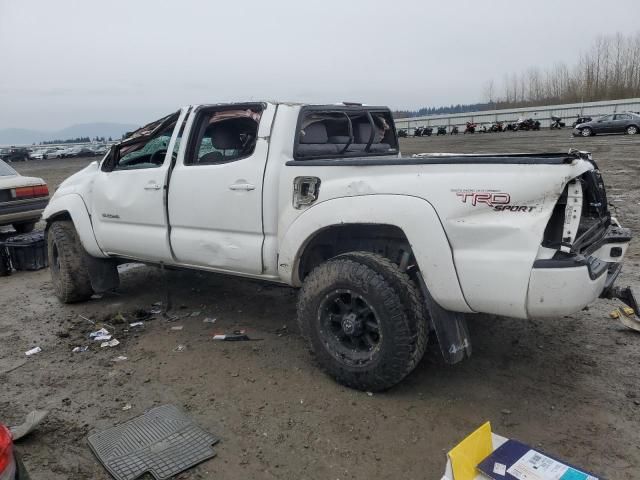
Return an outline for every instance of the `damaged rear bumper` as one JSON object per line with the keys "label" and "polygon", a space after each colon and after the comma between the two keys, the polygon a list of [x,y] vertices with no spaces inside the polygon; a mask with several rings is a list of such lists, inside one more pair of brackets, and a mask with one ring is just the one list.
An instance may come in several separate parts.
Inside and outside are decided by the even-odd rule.
{"label": "damaged rear bumper", "polygon": [[570,314],[579,311],[600,297],[613,298],[614,284],[621,270],[623,259],[631,239],[630,230],[611,225],[600,241],[590,249],[592,253],[587,256],[578,254],[559,254],[550,259],[539,259],[534,262],[530,278],[527,300],[527,312],[529,318],[555,317]]}

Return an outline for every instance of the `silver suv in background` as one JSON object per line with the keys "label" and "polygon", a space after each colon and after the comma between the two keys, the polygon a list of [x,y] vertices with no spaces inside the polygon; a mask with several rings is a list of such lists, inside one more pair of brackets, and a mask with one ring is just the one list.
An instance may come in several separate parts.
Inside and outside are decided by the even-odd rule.
{"label": "silver suv in background", "polygon": [[576,125],[572,133],[575,136],[582,136],[586,137],[598,134],[609,134],[624,133],[632,135],[640,132],[640,115],[633,112],[625,112],[613,114],[603,116],[595,120]]}

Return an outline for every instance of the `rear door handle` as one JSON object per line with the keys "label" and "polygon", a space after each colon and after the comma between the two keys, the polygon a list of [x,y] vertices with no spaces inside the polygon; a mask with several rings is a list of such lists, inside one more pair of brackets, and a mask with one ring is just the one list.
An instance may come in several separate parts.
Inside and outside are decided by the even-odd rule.
{"label": "rear door handle", "polygon": [[229,186],[229,189],[232,190],[236,191],[241,190],[248,191],[255,190],[256,186],[252,184],[248,183],[237,183]]}
{"label": "rear door handle", "polygon": [[153,183],[155,184],[149,184],[143,188],[146,190],[160,190],[162,187],[160,185]]}

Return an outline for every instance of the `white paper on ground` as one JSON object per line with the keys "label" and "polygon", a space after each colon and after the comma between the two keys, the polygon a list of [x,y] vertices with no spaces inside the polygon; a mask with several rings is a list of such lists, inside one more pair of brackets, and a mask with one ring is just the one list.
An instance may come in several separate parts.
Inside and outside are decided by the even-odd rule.
{"label": "white paper on ground", "polygon": [[534,450],[530,450],[511,466],[507,471],[511,475],[520,480],[560,480],[569,471],[572,479],[579,480],[598,480],[597,478],[583,473],[557,461],[552,459],[541,453]]}

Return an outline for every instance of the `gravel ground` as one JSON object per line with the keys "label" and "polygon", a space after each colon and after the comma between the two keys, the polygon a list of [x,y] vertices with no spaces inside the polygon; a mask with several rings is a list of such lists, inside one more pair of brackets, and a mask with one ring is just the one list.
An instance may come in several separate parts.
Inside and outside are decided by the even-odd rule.
{"label": "gravel ground", "polygon": [[[86,335],[96,327],[87,320],[112,323],[118,311],[128,317],[135,308],[146,308],[163,299],[165,280],[158,269],[142,265],[122,272],[119,292],[83,304],[62,305],[54,298],[48,271],[20,272],[0,280],[0,420],[11,425],[35,408],[52,410],[40,429],[17,446],[35,480],[110,479],[89,450],[85,436],[138,415],[157,404],[172,403],[186,410],[199,425],[221,437],[217,457],[179,476],[184,479],[212,478],[355,479],[387,478],[440,479],[449,449],[487,419],[498,433],[526,442],[612,479],[637,479],[640,475],[640,337],[607,316],[617,302],[601,301],[576,315],[544,321],[527,321],[479,315],[469,320],[475,350],[472,359],[454,366],[445,366],[432,347],[414,373],[389,393],[370,395],[344,388],[322,374],[314,365],[295,327],[296,290],[257,282],[190,271],[168,273],[177,314],[184,317],[172,324],[161,318],[146,322],[142,329],[124,332],[126,325],[113,324],[120,346],[72,354],[72,347],[87,344]],[[617,217],[626,226],[640,232],[640,137],[617,136],[571,139],[568,130],[403,139],[404,153],[448,151],[465,153],[480,152],[566,151],[571,147],[592,151],[601,167]],[[67,159],[14,164],[22,174],[45,177],[52,188],[91,160]],[[633,285],[640,293],[640,247],[633,241],[620,282]],[[243,328],[262,341],[231,343],[211,342],[211,333]],[[24,352],[34,346],[42,346],[41,353],[26,359]],[[118,355],[128,356],[125,362],[111,362]],[[218,319],[215,325],[202,322],[205,317]]]}

